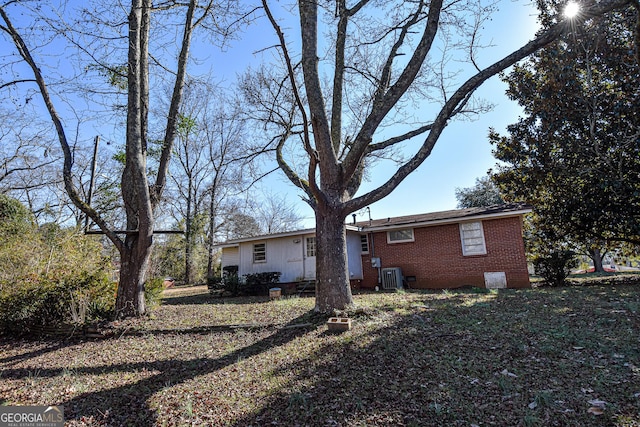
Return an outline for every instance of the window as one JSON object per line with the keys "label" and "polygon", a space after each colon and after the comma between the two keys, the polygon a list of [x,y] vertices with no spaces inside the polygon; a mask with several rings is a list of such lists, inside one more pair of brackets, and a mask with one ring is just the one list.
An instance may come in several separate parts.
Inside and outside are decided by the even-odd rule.
{"label": "window", "polygon": [[266,262],[266,243],[257,243],[253,245],[253,262],[255,263],[259,263]]}
{"label": "window", "polygon": [[389,231],[387,234],[387,239],[388,243],[412,242],[414,241],[414,236],[413,229],[401,229],[399,230]]}
{"label": "window", "polygon": [[483,228],[481,222],[472,222],[470,223],[464,223],[460,224],[460,230],[463,255],[467,256],[470,255],[486,255],[486,249]]}
{"label": "window", "polygon": [[307,237],[306,240],[306,256],[309,257],[315,257],[316,255],[316,237]]}
{"label": "window", "polygon": [[369,253],[369,249],[368,236],[366,235],[360,235],[361,249],[361,253]]}

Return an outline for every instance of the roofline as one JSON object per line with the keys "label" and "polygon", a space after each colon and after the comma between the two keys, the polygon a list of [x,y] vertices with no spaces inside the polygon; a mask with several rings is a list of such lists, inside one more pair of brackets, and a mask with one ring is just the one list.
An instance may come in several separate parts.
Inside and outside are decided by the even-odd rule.
{"label": "roofline", "polygon": [[401,223],[395,223],[387,225],[381,225],[370,227],[365,225],[365,226],[360,227],[360,231],[370,232],[394,229],[404,229],[408,227],[415,228],[440,225],[454,223],[458,223],[497,218],[503,218],[521,216],[534,211],[530,208],[526,208],[515,211],[503,212],[484,214],[471,214],[466,216],[451,218],[446,218],[434,220],[420,221],[409,221]]}
{"label": "roofline", "polygon": [[[230,240],[213,246],[216,248],[224,248],[239,247],[240,243],[244,243],[272,239],[291,237],[311,234],[315,235],[316,231],[315,228],[306,228],[308,229],[297,230],[285,232],[261,235]],[[345,227],[347,231],[360,232],[360,227],[350,224],[346,224]]]}
{"label": "roofline", "polygon": [[[370,227],[366,225],[345,224],[346,231],[357,232],[370,232],[395,229],[403,229],[409,227],[415,228],[473,221],[497,218],[503,218],[520,216],[532,212],[532,208],[523,208],[518,210],[485,214],[470,214],[466,216],[433,220],[419,221],[410,221]],[[306,229],[270,234],[248,237],[230,240],[213,246],[217,249],[239,247],[241,243],[260,241],[264,240],[282,238],[306,235],[316,233],[315,227]]]}
{"label": "roofline", "polygon": [[241,243],[253,241],[264,240],[268,239],[289,237],[302,235],[307,234],[315,234],[315,228],[309,228],[311,229],[306,229],[291,231],[269,234],[255,236],[242,238],[238,239],[233,239],[215,246],[220,248],[225,247],[230,247],[237,246]]}
{"label": "roofline", "polygon": [[241,245],[238,243],[228,243],[226,242],[224,243],[213,245],[214,249],[215,248],[221,249],[238,247]]}

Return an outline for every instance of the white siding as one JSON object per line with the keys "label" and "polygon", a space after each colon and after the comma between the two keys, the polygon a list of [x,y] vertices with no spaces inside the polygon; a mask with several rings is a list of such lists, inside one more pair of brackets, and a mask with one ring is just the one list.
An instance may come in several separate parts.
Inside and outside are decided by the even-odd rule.
{"label": "white siding", "polygon": [[[223,249],[222,266],[231,265],[239,265],[239,276],[248,274],[264,272],[281,272],[280,281],[284,283],[306,280],[315,279],[316,275],[316,257],[307,257],[306,238],[315,236],[312,234],[301,234],[301,235],[276,238],[267,238],[260,240],[239,243],[239,248],[228,247]],[[347,233],[348,268],[351,279],[363,279],[363,274],[361,252],[361,244],[360,235],[356,233]],[[262,262],[253,262],[253,256],[254,244],[262,244],[266,244],[266,260]]]}
{"label": "white siding", "polygon": [[[269,272],[281,272],[280,282],[293,282],[304,277],[303,264],[304,236],[291,236],[282,238],[268,239],[262,241],[246,242],[240,244],[240,255],[239,274],[242,275],[254,273]],[[257,243],[266,243],[266,262],[253,262],[253,245]]]}
{"label": "white siding", "polygon": [[239,265],[240,261],[240,253],[238,247],[226,247],[222,249],[221,262],[222,268],[232,265]]}

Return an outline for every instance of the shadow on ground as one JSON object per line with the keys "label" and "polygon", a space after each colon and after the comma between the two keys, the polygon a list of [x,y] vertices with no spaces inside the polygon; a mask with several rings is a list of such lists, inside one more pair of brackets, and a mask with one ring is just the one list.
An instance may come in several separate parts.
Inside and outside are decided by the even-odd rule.
{"label": "shadow on ground", "polygon": [[[149,362],[141,362],[92,367],[78,367],[73,370],[75,374],[86,375],[118,372],[122,373],[146,371],[157,373],[135,383],[87,393],[59,403],[64,406],[66,421],[78,421],[92,425],[123,425],[142,426],[155,425],[157,416],[156,411],[148,406],[149,399],[157,392],[167,387],[173,387],[202,375],[206,375],[234,364],[239,360],[257,355],[272,348],[284,345],[297,337],[306,334],[313,325],[307,323],[308,328],[294,327],[308,321],[313,313],[307,313],[277,329],[268,337],[218,358],[209,358],[205,357],[187,360],[156,360]],[[36,350],[32,352],[3,359],[4,363],[14,360],[25,360],[72,344],[67,342]],[[4,378],[18,379],[27,377],[30,372],[26,369],[6,369],[1,372]],[[56,377],[63,374],[63,368],[49,369],[38,369],[38,378]],[[176,331],[146,331],[151,335],[155,334],[176,333]],[[199,329],[194,331],[182,331],[182,333],[201,332]]]}

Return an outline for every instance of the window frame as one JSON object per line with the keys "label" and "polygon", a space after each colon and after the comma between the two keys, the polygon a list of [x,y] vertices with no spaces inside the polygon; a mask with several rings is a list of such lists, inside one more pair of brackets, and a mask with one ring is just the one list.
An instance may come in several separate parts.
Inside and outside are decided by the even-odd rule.
{"label": "window frame", "polygon": [[305,237],[305,253],[307,258],[316,257],[317,251],[317,241],[315,236]]}
{"label": "window frame", "polygon": [[[361,254],[367,254],[370,252],[370,248],[368,234],[361,234],[360,237],[360,244]],[[366,249],[365,251],[365,247],[366,245]]]}
{"label": "window frame", "polygon": [[[470,221],[468,222],[459,223],[460,238],[463,256],[479,256],[487,254],[486,243],[486,239],[482,221]],[[473,225],[478,224],[478,228],[471,230],[465,230],[464,227],[469,225]],[[479,231],[480,236],[466,236],[465,234],[472,231],[475,232]],[[468,241],[472,239],[481,239],[480,243],[469,244]],[[471,250],[470,247],[478,247],[474,250]]]}
{"label": "window frame", "polygon": [[[402,243],[413,242],[415,241],[415,236],[414,229],[412,228],[402,228],[404,229],[399,229],[387,231],[387,243],[390,244]],[[407,232],[405,231],[409,231],[411,235],[411,237],[402,239],[395,240],[391,238],[392,234],[392,233]]]}
{"label": "window frame", "polygon": [[[254,264],[259,263],[266,263],[267,261],[267,243],[265,242],[261,242],[257,243],[252,244],[252,259]],[[262,246],[263,250],[259,251],[256,250],[258,246]],[[261,259],[257,259],[257,255],[260,255],[258,254],[262,254],[262,255]]]}

